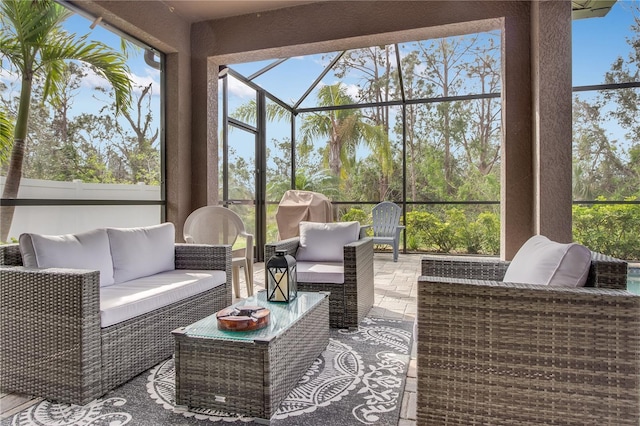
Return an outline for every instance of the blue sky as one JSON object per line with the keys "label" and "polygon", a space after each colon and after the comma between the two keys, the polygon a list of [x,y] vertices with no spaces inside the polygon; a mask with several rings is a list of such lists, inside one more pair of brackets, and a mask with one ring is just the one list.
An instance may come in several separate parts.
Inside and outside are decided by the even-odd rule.
{"label": "blue sky", "polygon": [[[573,85],[586,85],[602,83],[605,72],[609,69],[612,62],[619,56],[626,56],[629,51],[629,46],[625,39],[630,36],[630,26],[633,21],[632,7],[638,7],[639,0],[619,0],[605,17],[577,20],[573,22]],[[294,78],[281,79],[283,73],[277,72],[278,79],[270,78],[270,72],[256,81],[264,83],[271,91],[286,101],[298,99],[333,56],[329,54],[323,59],[323,55],[313,55],[302,58],[293,58],[278,66],[287,69],[286,75]],[[154,117],[159,113],[160,73],[146,65],[141,52],[128,61],[135,86],[152,83],[155,100]],[[79,34],[90,33],[90,38],[102,41],[116,48],[120,47],[120,41],[118,36],[99,26],[92,30],[88,27],[92,21],[75,14],[65,25],[69,31]],[[75,107],[75,112],[96,112],[103,104],[88,96],[86,101],[77,101]],[[231,89],[237,103],[243,103],[255,96],[253,91],[232,85]],[[264,61],[260,65],[252,64],[232,66],[240,70],[255,70],[272,61]],[[101,83],[99,76],[92,76],[86,80],[84,87],[88,89]],[[12,78],[4,63],[0,75],[2,81],[9,82]],[[302,106],[310,106],[316,99],[312,93]],[[336,81],[334,76],[329,75],[322,83],[331,84]],[[12,89],[19,90],[18,85],[14,84]]]}
{"label": "blue sky", "polygon": [[614,60],[619,56],[626,56],[630,49],[625,39],[631,36],[630,27],[633,23],[634,16],[632,6],[638,7],[640,2],[636,0],[622,1],[618,0],[606,17],[575,20],[572,27],[573,51],[572,61],[573,73],[573,85],[577,86],[597,84],[603,83],[605,74],[609,69]]}

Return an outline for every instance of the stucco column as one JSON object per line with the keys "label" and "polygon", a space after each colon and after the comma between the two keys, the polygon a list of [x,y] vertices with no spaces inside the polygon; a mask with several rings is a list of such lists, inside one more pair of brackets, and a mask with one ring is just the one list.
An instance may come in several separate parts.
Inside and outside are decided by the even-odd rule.
{"label": "stucco column", "polygon": [[525,9],[504,19],[503,31],[502,74],[503,78],[502,99],[502,129],[503,137],[501,151],[501,258],[510,260],[526,240],[533,234],[533,182],[531,116],[531,87],[530,20],[529,11]]}
{"label": "stucco column", "polygon": [[217,205],[219,185],[218,180],[218,138],[217,134],[218,126],[218,65],[208,55],[207,51],[208,45],[216,38],[211,34],[210,27],[206,26],[193,26],[191,35],[192,49],[192,84],[191,88],[192,98],[192,126],[191,199],[192,209],[207,205]]}
{"label": "stucco column", "polygon": [[191,182],[190,173],[186,173],[191,167],[191,111],[190,94],[191,76],[190,57],[185,54],[174,53],[165,55],[165,120],[166,124],[165,151],[166,174],[165,178],[166,194],[166,220],[174,223],[176,230],[176,241],[182,241],[183,235],[183,224],[191,210]]}
{"label": "stucco column", "polygon": [[556,241],[567,242],[572,241],[572,95],[571,2],[567,0],[558,0],[532,1],[532,29],[531,33],[532,47],[532,75],[534,122],[533,130],[534,146],[534,217],[535,233],[544,235]]}

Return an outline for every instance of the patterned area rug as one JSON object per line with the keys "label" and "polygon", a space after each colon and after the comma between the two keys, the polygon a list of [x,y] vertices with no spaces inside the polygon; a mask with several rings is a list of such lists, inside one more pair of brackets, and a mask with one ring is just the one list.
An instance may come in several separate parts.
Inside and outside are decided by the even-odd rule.
{"label": "patterned area rug", "polygon": [[[328,347],[313,364],[283,402],[269,424],[277,426],[316,425],[344,426],[349,425],[397,425],[401,406],[412,341],[412,323],[372,318],[365,318],[357,331],[332,330]],[[122,386],[85,406],[61,404],[44,401],[3,421],[2,425],[72,426],[101,425],[117,426],[122,425],[256,425],[253,419],[215,410],[175,407],[174,402],[174,359],[168,359]]]}

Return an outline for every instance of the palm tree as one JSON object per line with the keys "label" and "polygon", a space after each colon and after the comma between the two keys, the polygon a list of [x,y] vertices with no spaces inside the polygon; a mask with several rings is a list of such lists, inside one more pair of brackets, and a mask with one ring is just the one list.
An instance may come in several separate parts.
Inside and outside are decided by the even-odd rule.
{"label": "palm tree", "polygon": [[11,139],[13,135],[13,123],[9,119],[5,111],[0,110],[0,165],[4,164],[9,158],[9,152],[11,148]]}
{"label": "palm tree", "polygon": [[[131,85],[128,68],[122,55],[100,42],[87,41],[86,36],[78,37],[63,30],[62,23],[72,14],[69,10],[50,0],[27,1],[21,0],[3,0],[0,4],[0,51],[4,56],[17,70],[21,77],[21,90],[8,169],[2,199],[13,199],[17,197],[21,179],[33,82],[35,78],[44,78],[44,96],[56,101],[65,67],[67,61],[76,60],[89,64],[113,86],[117,112],[128,108],[130,103]],[[13,218],[15,206],[0,206],[0,241],[6,241]]]}
{"label": "palm tree", "polygon": [[[301,127],[302,145],[309,145],[314,139],[325,137],[329,139],[326,151],[327,162],[333,175],[344,179],[349,171],[355,164],[355,155],[358,144],[363,141],[373,150],[384,175],[390,174],[391,167],[391,152],[389,140],[383,126],[368,124],[362,114],[360,109],[336,109],[315,113],[306,117]],[[332,106],[351,105],[355,104],[354,100],[348,95],[342,83],[322,87],[318,93],[318,105],[323,107]]]}

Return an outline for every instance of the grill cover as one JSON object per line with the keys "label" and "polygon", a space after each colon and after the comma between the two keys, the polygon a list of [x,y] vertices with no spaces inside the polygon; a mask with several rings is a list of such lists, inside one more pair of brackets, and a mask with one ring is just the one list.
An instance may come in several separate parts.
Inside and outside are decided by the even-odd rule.
{"label": "grill cover", "polygon": [[278,206],[276,213],[276,220],[278,228],[279,240],[295,237],[299,235],[299,222],[304,221],[326,223],[332,222],[332,205],[330,200],[322,194],[310,191],[292,190],[287,190],[283,196]]}

